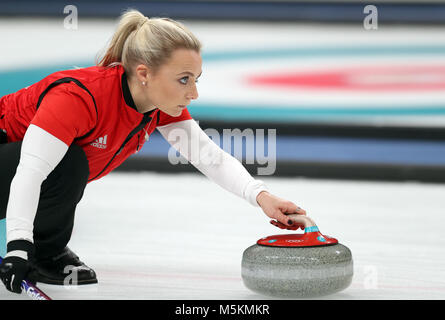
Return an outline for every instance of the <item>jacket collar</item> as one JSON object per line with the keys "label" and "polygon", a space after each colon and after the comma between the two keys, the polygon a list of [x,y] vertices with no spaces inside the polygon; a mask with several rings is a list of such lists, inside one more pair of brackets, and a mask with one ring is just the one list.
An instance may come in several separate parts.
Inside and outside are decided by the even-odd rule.
{"label": "jacket collar", "polygon": [[[132,96],[128,85],[126,73],[124,72],[123,71],[121,79],[122,85],[123,96],[126,104],[134,110],[139,112],[137,109]],[[157,108],[144,113],[144,115],[149,115],[153,113],[153,112],[157,110]]]}

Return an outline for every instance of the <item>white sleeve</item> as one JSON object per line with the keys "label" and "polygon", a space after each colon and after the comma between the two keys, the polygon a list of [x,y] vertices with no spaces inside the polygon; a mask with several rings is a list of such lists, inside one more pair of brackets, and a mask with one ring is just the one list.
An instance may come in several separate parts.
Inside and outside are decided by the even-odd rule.
{"label": "white sleeve", "polygon": [[16,173],[11,183],[6,215],[7,241],[21,239],[25,239],[33,242],[33,224],[39,201],[41,184],[54,169],[62,159],[68,150],[68,146],[60,140],[39,127],[31,124],[27,130],[22,143],[20,159]]}
{"label": "white sleeve", "polygon": [[162,126],[157,128],[162,135],[170,144],[175,149],[186,159],[201,172],[221,187],[246,200],[254,206],[259,206],[256,200],[257,195],[262,191],[267,191],[265,184],[261,181],[253,178],[239,161],[223,150],[210,139],[194,120],[186,120]]}

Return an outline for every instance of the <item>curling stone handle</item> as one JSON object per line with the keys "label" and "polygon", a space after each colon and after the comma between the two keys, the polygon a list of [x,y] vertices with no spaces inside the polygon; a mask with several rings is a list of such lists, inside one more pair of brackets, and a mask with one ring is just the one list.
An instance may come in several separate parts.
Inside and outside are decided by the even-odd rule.
{"label": "curling stone handle", "polygon": [[313,231],[318,231],[317,225],[315,223],[312,219],[305,215],[295,214],[291,214],[293,215],[288,215],[289,218],[296,223],[301,224],[303,224],[305,228],[305,233]]}

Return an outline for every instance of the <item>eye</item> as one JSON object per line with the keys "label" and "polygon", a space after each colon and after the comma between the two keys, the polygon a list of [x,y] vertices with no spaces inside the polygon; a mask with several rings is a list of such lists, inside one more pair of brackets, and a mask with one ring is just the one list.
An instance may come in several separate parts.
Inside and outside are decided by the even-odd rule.
{"label": "eye", "polygon": [[[178,81],[182,84],[185,85],[188,83],[189,77],[190,76],[186,76],[182,78]],[[197,80],[196,78],[195,83],[198,83],[198,79]]]}

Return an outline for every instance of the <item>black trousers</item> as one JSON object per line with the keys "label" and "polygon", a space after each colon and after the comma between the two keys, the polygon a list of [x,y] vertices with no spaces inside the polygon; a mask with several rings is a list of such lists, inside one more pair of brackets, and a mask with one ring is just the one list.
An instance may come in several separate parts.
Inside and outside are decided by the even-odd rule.
{"label": "black trousers", "polygon": [[[72,233],[76,206],[81,199],[88,180],[89,172],[88,161],[84,152],[79,146],[72,145],[56,168],[49,174],[46,180],[42,183],[39,202],[34,222],[34,230],[35,258],[42,259],[59,254],[69,242]],[[0,219],[6,218],[6,211],[10,190],[10,185],[16,171],[20,158],[21,142],[8,143],[0,144]],[[27,201],[26,197],[23,201]]]}

